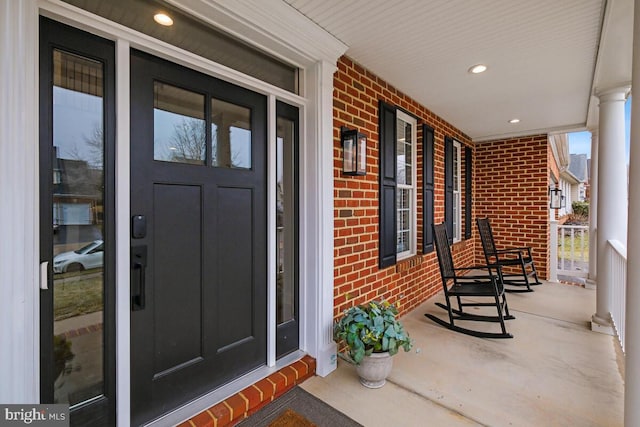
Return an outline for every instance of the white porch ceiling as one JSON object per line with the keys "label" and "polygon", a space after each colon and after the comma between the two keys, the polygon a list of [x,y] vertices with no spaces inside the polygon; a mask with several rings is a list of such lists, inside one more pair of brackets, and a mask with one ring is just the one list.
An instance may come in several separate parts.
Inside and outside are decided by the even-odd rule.
{"label": "white porch ceiling", "polygon": [[[347,55],[460,129],[476,141],[541,132],[555,132],[586,128],[590,106],[593,111],[592,93],[602,86],[628,85],[631,79],[631,49],[633,18],[633,0],[396,0],[283,0],[348,46]],[[484,74],[472,75],[467,70],[478,62],[487,65],[488,69]],[[513,117],[522,120],[517,124],[507,123]]]}

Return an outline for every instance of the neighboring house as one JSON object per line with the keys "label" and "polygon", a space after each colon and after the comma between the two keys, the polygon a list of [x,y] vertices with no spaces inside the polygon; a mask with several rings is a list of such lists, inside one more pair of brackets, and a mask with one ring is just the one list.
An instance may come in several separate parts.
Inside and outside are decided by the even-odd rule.
{"label": "neighboring house", "polygon": [[591,158],[587,158],[587,174],[588,180],[585,186],[585,196],[587,200],[591,200],[590,194],[591,196],[591,186],[590,182],[591,172]]}
{"label": "neighboring house", "polygon": [[580,182],[577,185],[572,187],[571,192],[573,201],[583,201],[587,200],[587,192],[589,179],[588,168],[588,160],[586,154],[570,154],[569,172]]}
{"label": "neighboring house", "polygon": [[98,239],[102,239],[103,214],[101,201],[103,197],[102,193],[103,187],[101,168],[89,167],[88,161],[80,160],[65,159],[58,157],[57,150],[53,150],[56,154],[53,172],[53,212],[54,240],[58,242],[65,242],[60,247],[76,249],[86,243]]}
{"label": "neighboring house", "polygon": [[[208,409],[203,415],[210,423],[214,413],[232,423],[310,374],[329,375],[336,367],[336,343],[330,337],[333,321],[346,308],[381,297],[395,303],[402,315],[417,307],[441,289],[431,225],[445,222],[457,267],[484,261],[474,219],[490,217],[496,239],[504,246],[531,246],[540,278],[548,278],[550,222],[549,187],[561,187],[569,208],[573,175],[568,169],[567,135],[557,133],[586,118],[596,69],[606,76],[607,67],[595,67],[606,1],[554,10],[582,23],[576,39],[590,40],[585,55],[589,71],[574,93],[586,94],[573,108],[558,108],[549,118],[519,124],[510,115],[525,114],[538,94],[528,88],[546,67],[525,77],[518,64],[557,64],[559,56],[501,62],[501,72],[520,69],[509,85],[502,74],[475,76],[466,69],[482,58],[477,49],[456,60],[455,71],[417,51],[413,31],[441,21],[446,29],[453,26],[460,11],[444,20],[420,2],[312,2],[269,0],[0,0],[3,72],[0,76],[9,103],[0,104],[0,403],[68,403],[72,406],[72,424],[88,417],[94,425],[175,425]],[[103,269],[53,274],[54,255],[74,249],[66,247],[100,239]],[[342,126],[355,129],[366,137],[366,175],[343,174]],[[379,44],[365,40],[364,50],[353,49],[338,36],[341,27],[353,38],[366,28],[399,39],[387,56],[378,55]],[[335,31],[314,21],[313,11],[324,10],[332,19],[343,20],[342,8],[351,8],[349,25],[336,25]],[[59,313],[58,295],[85,286],[94,292],[78,292],[72,315]],[[508,94],[509,103],[471,102],[474,94]],[[160,8],[173,16],[174,27],[160,27],[151,18]],[[488,5],[464,5],[506,24],[501,6],[486,14]],[[459,49],[468,44],[456,36],[471,33],[456,28],[450,38]],[[496,66],[513,46],[492,50]],[[448,90],[439,83],[450,75],[461,77]],[[392,12],[406,12],[396,22],[382,22]],[[436,73],[431,81],[413,68]],[[539,22],[546,23],[551,12],[542,9]],[[556,91],[577,80],[574,72]],[[572,110],[571,117],[559,117],[558,110]],[[416,9],[425,21],[411,20]],[[394,55],[411,52],[405,62]],[[511,40],[508,34],[490,40]]]}
{"label": "neighboring house", "polygon": [[572,157],[569,153],[569,146],[567,134],[552,134],[549,139],[549,158],[550,162],[549,173],[549,189],[559,188],[561,191],[561,203],[559,209],[552,209],[557,219],[562,223],[565,216],[572,213],[572,202],[579,200],[584,191],[584,186],[581,180],[572,173],[570,166]]}

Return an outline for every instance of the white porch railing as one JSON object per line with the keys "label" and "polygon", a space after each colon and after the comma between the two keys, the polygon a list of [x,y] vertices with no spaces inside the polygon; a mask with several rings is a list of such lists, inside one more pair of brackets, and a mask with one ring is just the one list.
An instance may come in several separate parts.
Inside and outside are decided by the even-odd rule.
{"label": "white porch railing", "polygon": [[[589,233],[588,226],[576,225],[557,225],[557,245],[552,246],[551,257],[557,260],[557,274],[559,275],[584,278],[588,278],[589,266]],[[554,249],[557,251],[554,257]]]}
{"label": "white porch railing", "polygon": [[625,317],[626,295],[627,256],[626,246],[616,240],[608,240],[607,245],[606,255],[609,259],[611,268],[610,277],[605,278],[608,282],[610,287],[611,317],[616,333],[621,345],[623,352],[625,351]]}

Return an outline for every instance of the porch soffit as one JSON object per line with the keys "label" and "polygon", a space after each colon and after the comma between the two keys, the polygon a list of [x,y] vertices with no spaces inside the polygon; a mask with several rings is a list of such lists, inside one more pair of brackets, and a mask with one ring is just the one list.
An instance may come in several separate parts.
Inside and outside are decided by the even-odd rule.
{"label": "porch soffit", "polygon": [[348,46],[281,0],[166,0],[166,2],[244,41],[293,65],[304,68],[310,66],[319,61],[326,61],[334,66],[339,57],[346,51]]}
{"label": "porch soffit", "polygon": [[570,162],[568,138],[566,134],[554,134],[549,136],[549,142],[554,156],[557,164],[560,170],[564,170],[568,167]]}
{"label": "porch soffit", "polygon": [[[533,2],[527,0],[470,2],[463,0],[402,0],[391,2],[383,0],[354,0],[347,2],[339,0],[281,0],[348,45],[347,55],[457,127],[477,141],[531,134],[586,129],[593,89],[614,83],[625,84],[630,82],[633,0],[541,0]],[[467,70],[478,63],[487,64],[488,72],[472,76]],[[507,122],[513,118],[521,119],[516,126]]]}

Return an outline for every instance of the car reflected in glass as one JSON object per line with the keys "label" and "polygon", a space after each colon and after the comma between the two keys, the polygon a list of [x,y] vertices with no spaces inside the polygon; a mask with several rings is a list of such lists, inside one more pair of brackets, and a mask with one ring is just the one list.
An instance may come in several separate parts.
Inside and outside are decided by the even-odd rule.
{"label": "car reflected in glass", "polygon": [[54,273],[62,273],[87,270],[88,269],[99,268],[103,266],[104,243],[103,240],[96,240],[79,249],[72,251],[60,253],[54,257],[54,262],[53,267]]}

